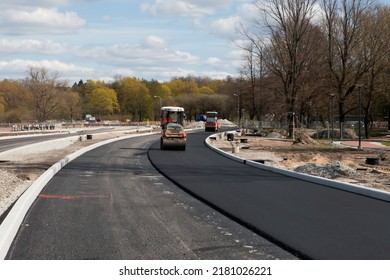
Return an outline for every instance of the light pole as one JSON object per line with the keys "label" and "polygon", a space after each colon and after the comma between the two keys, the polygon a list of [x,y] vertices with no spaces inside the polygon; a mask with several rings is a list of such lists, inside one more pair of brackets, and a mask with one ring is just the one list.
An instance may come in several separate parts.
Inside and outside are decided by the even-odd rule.
{"label": "light pole", "polygon": [[361,89],[363,86],[364,85],[357,84],[356,86],[358,89],[358,149],[360,150],[362,149],[361,144]]}
{"label": "light pole", "polygon": [[295,140],[295,112],[292,112],[292,139]]}
{"label": "light pole", "polygon": [[332,142],[333,144],[334,138],[334,100],[335,94],[332,94],[330,95],[331,99],[331,125],[332,137],[331,135]]}
{"label": "light pole", "polygon": [[358,123],[359,127],[358,130],[359,136],[359,140],[358,149],[360,150],[362,149],[361,144],[361,86],[359,86],[358,96],[359,110],[359,119]]}
{"label": "light pole", "polygon": [[237,96],[237,104],[238,120],[238,127],[240,127],[240,95],[238,94],[234,94],[234,96]]}
{"label": "light pole", "polygon": [[[162,98],[159,96],[154,96],[154,98],[159,98],[160,103],[160,107],[159,110],[157,114],[158,117],[160,115],[158,115],[162,107]],[[155,119],[157,119],[156,117]]]}
{"label": "light pole", "polygon": [[159,98],[160,102],[160,109],[162,106],[162,98],[159,96],[154,96],[154,98]]}

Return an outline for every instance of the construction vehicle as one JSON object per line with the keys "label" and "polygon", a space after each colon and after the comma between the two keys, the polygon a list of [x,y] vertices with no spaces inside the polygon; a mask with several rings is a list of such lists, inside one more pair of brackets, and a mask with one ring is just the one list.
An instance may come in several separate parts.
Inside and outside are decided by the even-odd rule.
{"label": "construction vehicle", "polygon": [[218,112],[214,111],[207,111],[206,114],[205,131],[212,131],[217,132],[218,130]]}
{"label": "construction vehicle", "polygon": [[161,150],[185,150],[186,146],[187,134],[184,128],[184,123],[185,117],[184,108],[180,107],[169,106],[161,107],[161,131],[160,146]]}

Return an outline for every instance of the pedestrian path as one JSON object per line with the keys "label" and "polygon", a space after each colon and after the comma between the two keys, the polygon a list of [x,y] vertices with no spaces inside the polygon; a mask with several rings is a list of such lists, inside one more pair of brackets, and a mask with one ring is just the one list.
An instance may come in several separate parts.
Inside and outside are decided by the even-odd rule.
{"label": "pedestrian path", "polygon": [[[379,150],[390,151],[390,146],[387,146],[382,143],[384,141],[382,140],[377,140],[374,139],[370,140],[362,140],[361,143],[361,148],[364,149],[370,149]],[[342,141],[334,142],[346,146],[357,148],[359,147],[359,141],[357,140],[350,140],[346,141]]]}

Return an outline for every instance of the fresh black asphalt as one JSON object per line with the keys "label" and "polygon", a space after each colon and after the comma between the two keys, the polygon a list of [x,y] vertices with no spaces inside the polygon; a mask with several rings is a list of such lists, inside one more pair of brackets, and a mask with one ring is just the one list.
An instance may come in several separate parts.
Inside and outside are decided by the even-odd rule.
{"label": "fresh black asphalt", "polygon": [[[291,259],[294,255],[309,259],[390,259],[390,203],[384,201],[303,181],[245,165],[231,160],[207,148],[204,142],[208,132],[189,133],[186,151],[160,151],[158,137],[154,136],[139,142],[126,140],[102,146],[72,161],[56,174],[33,204],[23,222],[8,254],[7,259],[185,259],[268,258]],[[204,203],[198,202],[168,183],[149,163],[148,158],[157,169],[187,192],[250,229],[249,231],[228,224],[215,210],[204,210]],[[288,250],[291,255],[277,249],[256,236],[264,237]],[[259,235],[250,234],[251,229]]]}
{"label": "fresh black asphalt", "polygon": [[[149,146],[160,138],[158,134],[133,138],[110,143],[90,151],[72,161],[59,171],[46,186],[30,208],[7,254],[6,259],[49,260],[68,259],[134,259],[138,260],[147,259],[283,259],[297,259],[294,255],[281,249],[262,237],[226,217],[182,190],[164,177],[150,164],[147,154]],[[162,154],[171,164],[170,153]]]}
{"label": "fresh black asphalt", "polygon": [[204,143],[207,133],[189,134],[186,151],[160,151],[156,142],[149,151],[149,158],[156,168],[181,187],[222,212],[303,258],[314,259],[330,259],[334,260],[345,259],[390,259],[390,203],[380,200],[304,181],[245,165],[231,160],[207,148]]}

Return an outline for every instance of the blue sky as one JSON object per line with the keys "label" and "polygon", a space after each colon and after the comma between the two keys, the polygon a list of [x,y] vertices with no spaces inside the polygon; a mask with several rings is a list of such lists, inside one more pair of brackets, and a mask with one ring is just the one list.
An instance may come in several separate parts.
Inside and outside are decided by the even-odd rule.
{"label": "blue sky", "polygon": [[[109,81],[118,76],[127,76],[152,80],[167,81],[176,76],[208,76],[212,78],[224,78],[228,75],[236,76],[242,63],[240,49],[233,44],[233,40],[239,38],[237,29],[240,22],[248,20],[256,14],[252,0],[71,0],[1,0],[0,7],[0,79],[23,79],[29,66],[38,67],[42,66],[61,74],[61,79],[66,80],[71,84],[81,79],[85,81],[89,79]],[[381,2],[389,4],[390,0]]]}

